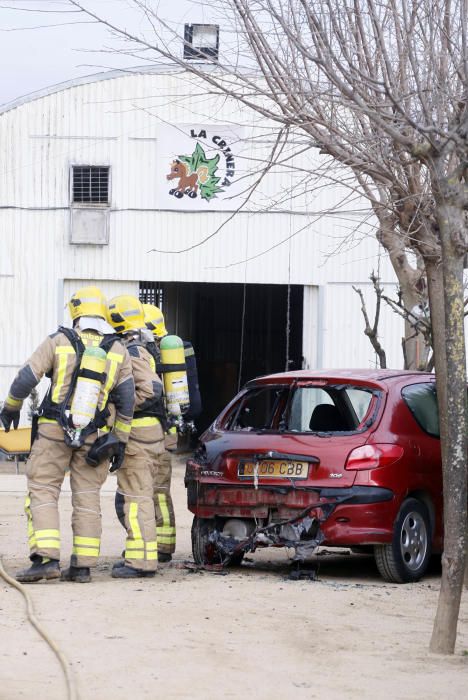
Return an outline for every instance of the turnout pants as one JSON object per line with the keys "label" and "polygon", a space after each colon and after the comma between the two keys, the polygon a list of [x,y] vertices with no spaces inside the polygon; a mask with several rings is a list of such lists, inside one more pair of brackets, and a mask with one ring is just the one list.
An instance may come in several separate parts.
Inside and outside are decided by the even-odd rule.
{"label": "turnout pants", "polygon": [[69,468],[72,497],[72,525],[73,537],[72,564],[81,567],[92,567],[96,565],[100,550],[101,528],[100,490],[107,476],[108,470],[107,462],[94,468],[86,464],[85,457],[91,445],[96,438],[96,434],[89,436],[81,448],[73,450],[65,444],[63,430],[56,422],[48,422],[40,425],[26,465],[27,485],[27,495],[25,505],[28,527],[28,534],[30,554],[60,560],[60,532],[58,502],[65,473]]}
{"label": "turnout pants", "polygon": [[147,436],[148,442],[136,438],[132,429],[123,464],[117,472],[117,488],[115,500],[115,505],[117,516],[127,532],[127,536],[125,548],[125,564],[134,568],[145,571],[153,571],[157,569],[157,546],[151,465],[157,457],[162,448],[162,439],[149,441]]}
{"label": "turnout pants", "polygon": [[155,510],[158,551],[162,553],[174,554],[176,546],[176,529],[175,516],[172,498],[170,492],[172,471],[171,454],[166,449],[152,464],[154,506]]}

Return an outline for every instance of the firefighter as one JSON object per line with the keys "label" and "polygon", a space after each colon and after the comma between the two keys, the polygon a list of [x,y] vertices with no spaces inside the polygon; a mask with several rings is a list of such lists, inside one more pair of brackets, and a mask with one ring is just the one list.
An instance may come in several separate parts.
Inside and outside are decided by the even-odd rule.
{"label": "firefighter", "polygon": [[[177,428],[167,425],[164,438],[165,448],[156,461],[152,464],[153,486],[153,494],[157,529],[158,551],[158,562],[163,563],[170,562],[176,547],[176,527],[174,507],[170,491],[172,472],[172,462],[170,450],[175,449],[177,445]],[[163,314],[159,308],[150,304],[143,304],[146,326],[153,334],[155,342],[147,344],[147,348],[153,356],[158,365],[160,361],[159,344],[162,338],[168,335]]]}
{"label": "firefighter", "polygon": [[[31,566],[17,573],[16,577],[19,582],[35,582],[40,580],[61,578],[67,581],[90,582],[90,569],[96,565],[100,549],[101,529],[100,490],[106,478],[110,456],[114,470],[122,463],[125,445],[129,437],[135,395],[131,364],[125,347],[106,322],[106,301],[99,288],[92,286],[77,290],[68,304],[74,329],[61,327],[41,343],[14,379],[0,415],[5,430],[18,427],[19,415],[23,402],[45,374],[51,378],[49,390],[42,403],[33,431],[37,431],[26,466],[27,492],[25,507],[27,518]],[[72,497],[73,548],[69,567],[60,574],[60,538],[58,501],[65,473],[69,468]],[[108,458],[95,467],[87,463],[88,452],[97,438],[98,431],[106,429],[109,417],[108,403],[111,395],[115,406],[112,430],[101,438],[101,456]],[[83,420],[87,410],[90,418]]]}
{"label": "firefighter", "polygon": [[154,359],[144,346],[141,332],[146,333],[143,307],[137,298],[123,294],[111,300],[108,306],[108,318],[114,329],[124,340],[131,360],[135,385],[136,401],[130,436],[123,464],[117,475],[117,487],[115,505],[118,517],[127,532],[124,560],[115,564],[112,571],[113,578],[154,577],[157,566],[158,556],[151,465],[157,461],[164,448],[164,434],[159,417],[162,394],[162,383],[157,375]]}

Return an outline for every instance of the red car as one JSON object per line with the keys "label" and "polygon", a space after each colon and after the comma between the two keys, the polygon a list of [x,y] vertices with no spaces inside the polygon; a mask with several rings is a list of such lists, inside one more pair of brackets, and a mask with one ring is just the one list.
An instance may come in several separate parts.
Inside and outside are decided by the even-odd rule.
{"label": "red car", "polygon": [[425,573],[431,554],[442,550],[442,476],[438,416],[434,374],[393,370],[345,370],[323,371],[304,370],[260,377],[247,384],[201,437],[200,445],[187,464],[185,481],[189,508],[194,514],[192,541],[194,559],[201,564],[239,564],[246,552],[265,546],[283,546],[295,549],[295,560],[302,561],[320,545],[345,547],[374,552],[377,566],[384,579],[395,582],[416,581]]}

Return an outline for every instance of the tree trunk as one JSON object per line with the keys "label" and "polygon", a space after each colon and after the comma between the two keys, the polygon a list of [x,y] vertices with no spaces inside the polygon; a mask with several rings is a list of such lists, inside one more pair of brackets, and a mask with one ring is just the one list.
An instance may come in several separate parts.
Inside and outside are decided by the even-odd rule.
{"label": "tree trunk", "polygon": [[[445,345],[446,337],[443,270],[441,260],[425,259],[425,265],[428,288],[428,293],[432,331],[432,345],[434,354],[439,416],[441,443],[441,449],[447,445],[447,389],[445,373],[446,361]],[[443,461],[445,462],[444,455],[442,454]]]}
{"label": "tree trunk", "polygon": [[[379,221],[378,240],[388,253],[393,268],[398,280],[402,302],[406,310],[410,310],[419,303],[425,300],[424,287],[422,280],[425,271],[411,265],[408,259],[405,242],[400,234],[395,230],[395,226],[391,216],[383,212],[376,212]],[[405,336],[403,340],[404,368],[414,370],[424,369],[427,363],[429,351],[421,334],[415,335],[414,330],[409,322],[405,320]]]}
{"label": "tree trunk", "polygon": [[[463,231],[463,212],[457,205],[444,204],[438,206],[438,216],[442,247],[442,261],[444,285],[446,332],[445,336],[446,374],[438,377],[438,388],[445,382],[447,390],[447,408],[446,445],[442,448],[445,459],[443,467],[444,517],[444,547],[441,586],[430,646],[432,652],[449,654],[454,652],[460,603],[464,576],[467,512],[466,461],[466,373],[464,329],[463,280],[463,257],[457,247],[455,238],[458,232]],[[432,321],[436,335],[440,332]]]}
{"label": "tree trunk", "polygon": [[[468,552],[466,549],[465,551],[465,569],[464,582],[465,588],[467,588],[468,590]],[[467,548],[468,546],[468,524],[467,524],[466,545]]]}

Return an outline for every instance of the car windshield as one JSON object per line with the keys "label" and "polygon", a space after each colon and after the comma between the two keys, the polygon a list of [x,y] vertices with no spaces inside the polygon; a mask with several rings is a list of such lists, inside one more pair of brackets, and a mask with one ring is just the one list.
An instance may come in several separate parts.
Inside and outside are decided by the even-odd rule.
{"label": "car windshield", "polygon": [[292,387],[264,386],[251,389],[240,400],[225,419],[224,428],[228,430],[244,430],[255,431],[268,430],[306,433],[311,432],[346,432],[363,430],[373,423],[377,402],[372,400],[379,392],[366,388],[349,385],[329,385],[325,387],[292,385]]}

